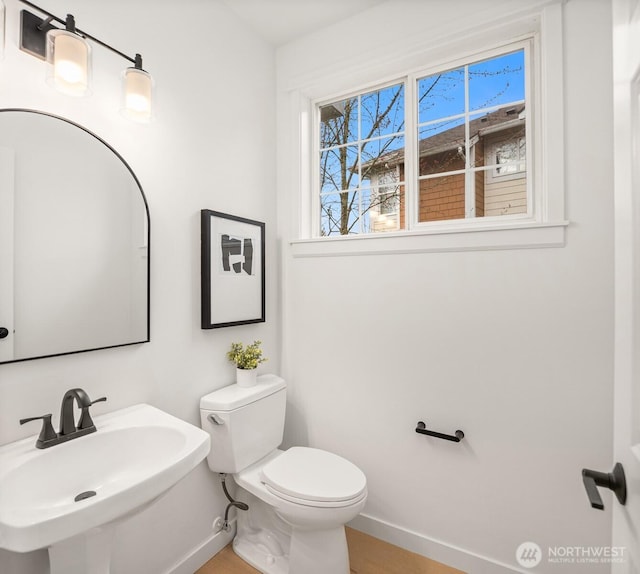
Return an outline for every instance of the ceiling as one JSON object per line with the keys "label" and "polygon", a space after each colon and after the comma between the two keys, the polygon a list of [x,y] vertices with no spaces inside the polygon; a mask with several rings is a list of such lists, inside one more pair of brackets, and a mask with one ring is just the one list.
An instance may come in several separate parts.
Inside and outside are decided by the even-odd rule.
{"label": "ceiling", "polygon": [[251,27],[267,41],[276,46],[280,46],[300,37],[330,25],[381,3],[386,0],[224,0],[227,5],[242,19],[246,21]]}

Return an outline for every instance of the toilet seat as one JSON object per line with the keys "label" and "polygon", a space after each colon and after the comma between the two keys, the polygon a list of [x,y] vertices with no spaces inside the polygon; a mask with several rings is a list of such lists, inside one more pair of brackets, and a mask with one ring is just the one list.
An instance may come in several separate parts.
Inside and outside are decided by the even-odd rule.
{"label": "toilet seat", "polygon": [[363,472],[351,462],[335,454],[323,450],[306,447],[292,447],[267,463],[261,470],[260,477],[269,492],[283,499],[302,505],[333,507],[346,506],[359,501],[366,493],[366,478]]}
{"label": "toilet seat", "polygon": [[265,489],[271,494],[281,500],[289,502],[296,505],[319,508],[336,509],[354,505],[358,503],[367,497],[367,493],[366,490],[356,497],[356,498],[343,501],[333,501],[325,502],[302,499],[285,494],[274,489],[268,485],[264,484]]}

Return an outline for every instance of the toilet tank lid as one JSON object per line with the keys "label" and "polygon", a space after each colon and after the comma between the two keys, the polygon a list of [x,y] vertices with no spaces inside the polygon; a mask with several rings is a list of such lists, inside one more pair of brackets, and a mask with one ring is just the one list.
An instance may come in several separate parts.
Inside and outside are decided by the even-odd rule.
{"label": "toilet tank lid", "polygon": [[283,389],[286,388],[286,382],[282,378],[272,374],[258,375],[256,385],[249,387],[241,387],[236,384],[232,384],[212,392],[201,398],[200,404],[200,408],[204,410],[221,411],[231,411],[247,405]]}

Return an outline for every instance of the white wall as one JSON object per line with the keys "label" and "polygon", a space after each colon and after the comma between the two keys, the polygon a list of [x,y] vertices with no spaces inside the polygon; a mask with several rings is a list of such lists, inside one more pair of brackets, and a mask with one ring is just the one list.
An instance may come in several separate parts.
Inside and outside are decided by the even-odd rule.
{"label": "white wall", "polygon": [[[127,62],[98,47],[94,49],[94,94],[88,99],[74,99],[59,94],[45,85],[43,62],[16,50],[20,4],[15,0],[7,0],[7,44],[4,61],[0,61],[0,107],[24,107],[55,113],[83,125],[117,149],[138,176],[149,203],[151,218],[151,342],[143,345],[0,366],[0,445],[38,432],[37,427],[18,425],[19,418],[53,412],[55,424],[62,394],[69,388],[81,386],[94,398],[105,394],[109,400],[93,407],[95,414],[146,401],[194,424],[199,425],[198,400],[203,394],[234,381],[234,369],[224,358],[231,341],[262,339],[269,361],[261,370],[279,372],[278,282],[275,252],[275,78],[273,49],[255,36],[219,0],[190,0],[179,3],[118,0],[91,4],[78,0],[48,0],[46,8],[59,15],[74,13],[78,26],[131,55],[139,51],[157,83],[157,120],[149,126],[136,125],[119,116],[119,75]],[[267,222],[267,324],[208,331],[200,330],[200,210],[205,207]],[[156,505],[124,524],[116,533],[113,574],[167,572],[200,545],[206,545],[197,559],[211,553],[221,541],[211,540],[213,519],[224,511],[225,502],[218,481],[203,463]],[[46,553],[19,555],[0,551],[0,571],[15,574],[46,572]],[[193,572],[198,564],[192,562],[175,572]]]}
{"label": "white wall", "polygon": [[[568,229],[565,248],[355,256],[291,257],[289,240],[298,238],[300,195],[307,174],[292,163],[301,133],[294,113],[299,85],[318,93],[318,77],[330,78],[347,89],[367,80],[367,70],[388,69],[392,54],[400,61],[403,48],[414,63],[420,54],[416,47],[431,35],[444,41],[460,34],[460,27],[491,13],[520,9],[540,2],[467,1],[387,2],[358,17],[279,49],[277,57],[279,132],[278,182],[284,273],[283,373],[291,385],[287,440],[336,451],[358,464],[368,476],[369,499],[358,527],[476,574],[517,570],[515,550],[523,541],[540,544],[546,560],[537,571],[571,574],[609,572],[609,565],[547,565],[547,547],[609,545],[611,497],[606,496],[606,512],[590,510],[580,477],[583,466],[608,470],[612,465],[612,350],[613,346],[611,20],[608,0],[569,0],[564,7],[565,174]],[[446,433],[461,427],[467,436],[459,445],[417,435],[413,430],[420,419]]]}

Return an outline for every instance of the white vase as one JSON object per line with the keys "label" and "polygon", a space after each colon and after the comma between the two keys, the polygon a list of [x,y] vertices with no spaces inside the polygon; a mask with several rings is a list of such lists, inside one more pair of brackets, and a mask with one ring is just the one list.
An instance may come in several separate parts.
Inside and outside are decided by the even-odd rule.
{"label": "white vase", "polygon": [[257,382],[257,373],[256,369],[246,369],[236,368],[236,382],[239,387],[250,387],[254,386]]}

